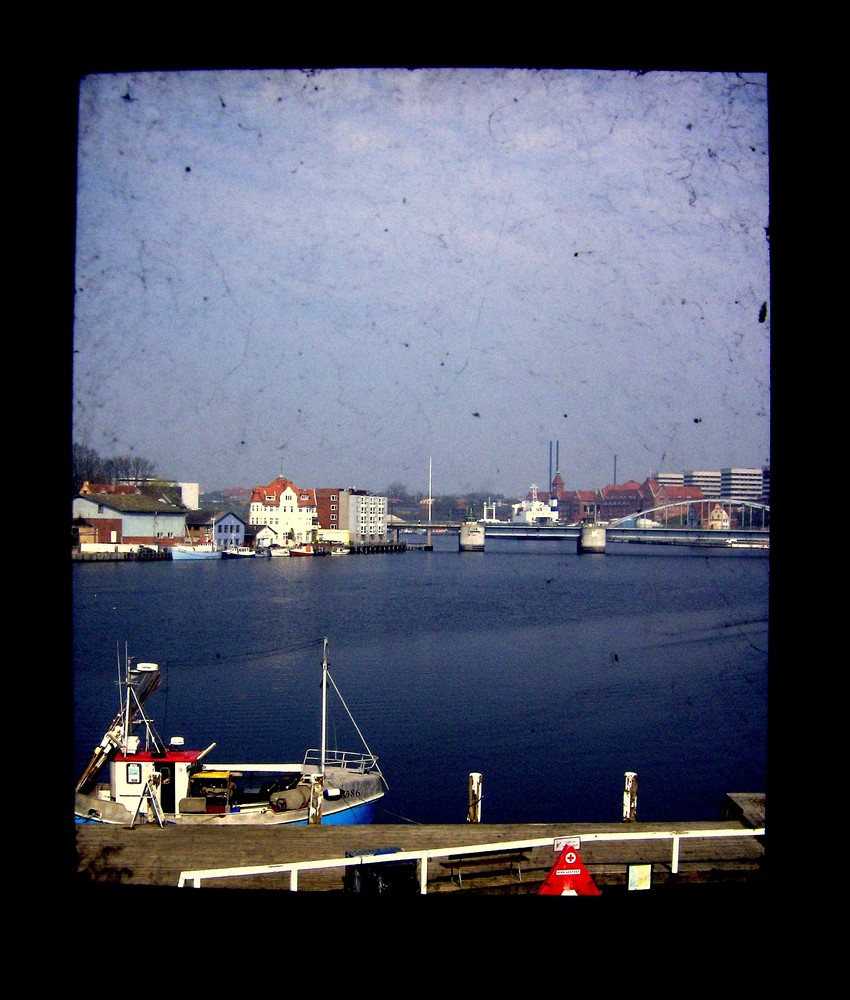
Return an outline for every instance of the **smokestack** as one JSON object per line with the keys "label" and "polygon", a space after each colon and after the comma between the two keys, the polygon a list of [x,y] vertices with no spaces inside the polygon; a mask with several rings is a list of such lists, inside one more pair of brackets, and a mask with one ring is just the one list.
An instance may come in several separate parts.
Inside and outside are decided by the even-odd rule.
{"label": "smokestack", "polygon": [[613,485],[617,485],[617,457],[615,453],[614,460],[614,476]]}
{"label": "smokestack", "polygon": [[[550,459],[549,482],[550,501],[549,502],[550,509],[557,517],[558,503],[557,491],[554,486],[552,469],[551,452],[551,441],[550,444]],[[557,456],[560,443],[556,442],[556,461],[555,470],[558,471],[558,461]]]}

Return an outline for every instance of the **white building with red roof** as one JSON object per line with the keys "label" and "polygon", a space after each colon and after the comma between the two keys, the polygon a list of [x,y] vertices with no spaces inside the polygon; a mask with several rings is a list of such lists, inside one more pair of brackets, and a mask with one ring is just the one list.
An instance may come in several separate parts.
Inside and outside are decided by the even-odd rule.
{"label": "white building with red roof", "polygon": [[249,508],[249,525],[269,526],[275,531],[281,545],[287,537],[301,543],[313,541],[313,532],[319,528],[315,490],[298,488],[286,478],[278,477],[268,485],[253,487]]}

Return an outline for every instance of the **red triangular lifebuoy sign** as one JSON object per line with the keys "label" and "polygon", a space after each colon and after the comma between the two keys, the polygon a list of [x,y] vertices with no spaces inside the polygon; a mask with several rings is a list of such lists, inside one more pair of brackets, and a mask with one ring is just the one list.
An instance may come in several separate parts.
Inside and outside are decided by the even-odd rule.
{"label": "red triangular lifebuoy sign", "polygon": [[538,890],[537,895],[597,895],[601,894],[575,848],[567,845],[562,850],[546,878]]}

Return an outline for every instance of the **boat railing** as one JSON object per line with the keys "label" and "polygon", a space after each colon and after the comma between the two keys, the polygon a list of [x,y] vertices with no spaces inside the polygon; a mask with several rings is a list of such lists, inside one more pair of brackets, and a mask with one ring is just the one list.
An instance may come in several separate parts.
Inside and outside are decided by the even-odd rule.
{"label": "boat railing", "polygon": [[[325,750],[325,766],[340,767],[355,773],[367,773],[375,769],[377,765],[377,757],[371,754],[356,751],[330,750]],[[310,749],[305,752],[304,765],[321,766],[322,756],[321,749]]]}
{"label": "boat railing", "polygon": [[[579,851],[582,844],[608,842],[668,841],[671,849],[669,868],[673,875],[678,874],[681,841],[694,839],[737,838],[763,838],[766,834],[766,827],[745,828],[727,827],[693,830],[606,832],[584,833],[580,836],[571,836],[565,832],[563,837],[519,840],[471,845],[465,844],[435,849],[400,851],[368,856],[368,865],[404,861],[417,861],[419,871],[419,894],[428,893],[429,862],[460,854],[469,855],[539,848],[550,848],[553,860],[567,841]],[[247,866],[189,871],[181,871],[177,886],[200,888],[203,880],[277,874],[289,874],[290,891],[297,891],[300,872],[342,868],[364,863],[364,856],[345,856],[347,857],[256,866]]]}

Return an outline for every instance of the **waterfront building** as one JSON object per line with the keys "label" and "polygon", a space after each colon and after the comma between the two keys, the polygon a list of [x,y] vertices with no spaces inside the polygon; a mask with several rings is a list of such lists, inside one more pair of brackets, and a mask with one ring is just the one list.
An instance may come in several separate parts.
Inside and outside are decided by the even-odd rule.
{"label": "waterfront building", "polygon": [[137,491],[130,494],[109,492],[80,494],[72,499],[72,520],[83,519],[89,526],[94,528],[94,541],[98,544],[139,544],[154,546],[174,540],[182,540],[186,534],[186,510],[156,497],[148,496]]}
{"label": "waterfront building", "polygon": [[387,533],[387,518],[388,498],[355,488],[326,487],[316,489],[317,517],[323,537],[329,540],[340,540],[346,537],[359,542],[385,540]]}
{"label": "waterfront building", "polygon": [[340,530],[347,530],[348,514],[348,491],[340,487],[315,488],[318,521],[320,529],[333,531]]}
{"label": "waterfront building", "polygon": [[222,549],[236,548],[245,545],[246,526],[244,520],[234,513],[229,511],[223,514],[215,513],[214,530],[214,541],[217,549]]}
{"label": "waterfront building", "polygon": [[255,486],[252,491],[249,509],[249,525],[261,526],[268,525],[277,533],[279,539],[290,538],[298,542],[310,542],[319,526],[315,490],[299,488],[283,477],[278,477],[266,486]]}
{"label": "waterfront building", "polygon": [[364,490],[349,489],[345,491],[347,495],[347,524],[343,522],[342,527],[348,531],[351,538],[360,541],[373,541],[385,539],[387,530],[387,497],[374,495]]}

